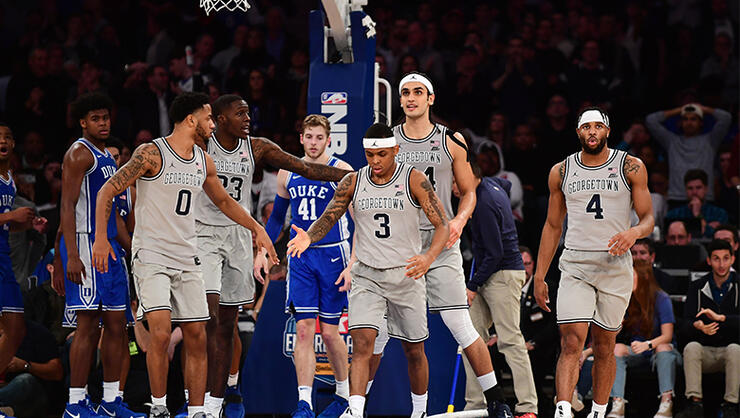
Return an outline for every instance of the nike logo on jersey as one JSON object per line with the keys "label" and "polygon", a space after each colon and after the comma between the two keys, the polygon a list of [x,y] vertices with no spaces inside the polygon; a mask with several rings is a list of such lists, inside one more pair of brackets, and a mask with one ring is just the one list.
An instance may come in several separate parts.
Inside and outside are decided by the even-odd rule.
{"label": "nike logo on jersey", "polygon": [[332,258],[330,261],[333,263],[339,260],[342,257],[335,257],[337,258]]}

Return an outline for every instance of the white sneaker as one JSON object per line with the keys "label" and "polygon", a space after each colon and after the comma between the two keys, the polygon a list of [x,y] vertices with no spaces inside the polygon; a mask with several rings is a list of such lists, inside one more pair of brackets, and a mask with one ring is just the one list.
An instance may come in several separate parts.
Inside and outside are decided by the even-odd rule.
{"label": "white sneaker", "polygon": [[609,413],[605,418],[624,418],[625,412],[625,404],[628,402],[624,399],[615,398],[612,402],[612,407]]}
{"label": "white sneaker", "polygon": [[579,412],[584,409],[585,406],[580,395],[577,390],[574,390],[573,395],[571,402],[572,409],[576,411],[577,412]]}
{"label": "white sneaker", "polygon": [[662,418],[673,417],[672,407],[673,403],[672,398],[667,400],[661,401],[658,412],[654,416],[654,418]]}
{"label": "white sneaker", "polygon": [[341,414],[339,418],[357,418],[356,416],[352,414],[352,411],[350,407],[347,407],[345,411]]}

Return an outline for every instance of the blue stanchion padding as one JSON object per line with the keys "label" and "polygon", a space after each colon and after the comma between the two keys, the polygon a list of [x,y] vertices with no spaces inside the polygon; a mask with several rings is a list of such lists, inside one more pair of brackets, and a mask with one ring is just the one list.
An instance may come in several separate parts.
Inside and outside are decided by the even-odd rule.
{"label": "blue stanchion padding", "polygon": [[[292,360],[284,354],[286,341],[285,330],[289,317],[284,311],[285,292],[286,282],[270,282],[242,372],[242,391],[246,412],[252,414],[290,414],[297,404],[297,384]],[[408,415],[412,411],[406,361],[399,341],[392,338],[387,347],[372,389],[368,398],[368,414],[373,415]],[[430,414],[445,412],[447,406],[455,364],[457,345],[438,314],[429,314],[430,338],[424,343],[430,367],[430,377],[428,410]],[[318,412],[330,402],[334,387],[314,380],[314,404]],[[460,372],[456,394],[456,410],[464,407],[464,373]]]}

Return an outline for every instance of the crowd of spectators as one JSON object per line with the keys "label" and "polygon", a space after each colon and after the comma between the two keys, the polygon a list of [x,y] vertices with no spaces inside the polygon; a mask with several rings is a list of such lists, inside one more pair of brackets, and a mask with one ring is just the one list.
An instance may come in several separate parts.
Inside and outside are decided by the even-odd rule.
{"label": "crowd of spectators", "polygon": [[[676,301],[703,295],[684,271],[711,271],[706,245],[714,238],[730,241],[733,254],[737,252],[740,130],[738,126],[738,2],[730,1],[605,2],[581,0],[532,0],[449,2],[434,0],[422,3],[374,0],[364,9],[376,21],[377,54],[382,76],[395,85],[406,71],[424,71],[435,83],[434,117],[466,137],[484,176],[500,176],[510,181],[512,206],[521,244],[527,246],[530,262],[535,257],[547,205],[546,179],[549,167],[579,149],[574,117],[586,105],[599,105],[611,114],[609,145],[641,158],[647,168],[657,227],[653,239],[637,242],[632,254],[653,263],[656,283]],[[59,301],[49,287],[44,256],[53,245],[58,219],[62,158],[69,144],[79,136],[79,125],[70,117],[69,104],[81,94],[94,91],[107,93],[115,102],[112,132],[121,142],[121,164],[127,161],[135,147],[171,131],[167,110],[173,98],[182,91],[204,91],[213,99],[224,93],[239,93],[249,102],[252,134],[270,138],[290,152],[301,153],[295,124],[305,116],[310,58],[307,45],[308,11],[317,7],[319,2],[251,0],[248,13],[214,13],[207,17],[195,1],[104,0],[0,2],[0,53],[7,63],[0,68],[0,118],[12,128],[17,144],[12,168],[18,187],[17,205],[31,206],[50,221],[47,236],[32,230],[12,236],[14,270],[28,300],[34,301],[30,317],[52,333],[35,337],[64,342]],[[535,365],[552,364],[558,334],[522,329]],[[263,174],[257,173],[253,190],[255,215],[268,218],[276,177],[268,166]],[[39,362],[56,368],[42,379],[59,380],[53,353],[33,352]],[[525,284],[522,312],[537,310]],[[535,377],[539,391],[548,371],[538,366]],[[676,325],[678,350],[687,343]],[[622,349],[620,364],[632,364]],[[695,384],[687,395],[697,399]],[[729,282],[739,284],[734,272]]]}

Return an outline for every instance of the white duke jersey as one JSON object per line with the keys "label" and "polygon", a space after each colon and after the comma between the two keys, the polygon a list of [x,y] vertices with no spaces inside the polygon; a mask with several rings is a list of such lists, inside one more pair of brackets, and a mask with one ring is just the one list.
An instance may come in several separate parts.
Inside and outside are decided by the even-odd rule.
{"label": "white duke jersey", "polygon": [[[436,124],[428,136],[421,139],[412,139],[407,137],[403,131],[402,123],[393,128],[394,135],[399,145],[399,152],[396,158],[396,162],[408,164],[425,174],[433,187],[445,210],[448,219],[454,218],[451,199],[453,178],[452,161],[453,161],[451,153],[447,147],[447,129],[444,125]],[[424,230],[431,230],[435,228],[423,213],[420,228]]]}
{"label": "white duke jersey", "polygon": [[132,253],[143,262],[157,264],[176,269],[191,271],[199,264],[196,258],[197,240],[193,207],[202,191],[202,187],[206,176],[206,158],[202,149],[194,144],[193,149],[193,157],[189,160],[185,160],[176,154],[164,138],[158,138],[152,142],[159,148],[162,160],[161,170],[153,177],[141,177],[136,181],[137,199],[134,209],[136,218],[136,222],[132,244]]}
{"label": "white duke jersey", "polygon": [[606,163],[593,167],[584,165],[579,151],[567,157],[565,161],[565,171],[561,187],[564,194],[567,211],[567,229],[565,239],[565,248],[588,251],[605,251],[609,249],[608,242],[615,234],[629,229],[632,204],[631,189],[623,172],[623,167],[627,152],[609,149],[609,156]]}
{"label": "white duke jersey", "polygon": [[421,237],[419,231],[420,219],[423,215],[418,203],[412,198],[409,181],[412,167],[406,164],[397,163],[395,172],[388,184],[376,185],[371,179],[371,171],[367,165],[358,171],[353,201],[355,228],[355,248],[357,259],[366,265],[378,269],[396,268],[407,264],[406,260],[421,253]]}
{"label": "white duke jersey", "polygon": [[[207,151],[214,161],[218,177],[229,195],[241,205],[247,212],[251,214],[251,195],[252,179],[255,165],[251,145],[251,138],[239,139],[237,146],[234,150],[228,151],[219,143],[214,133],[208,143]],[[235,225],[236,222],[227,217],[211,200],[205,193],[199,197],[195,208],[196,220],[201,223],[209,225],[220,226]]]}

